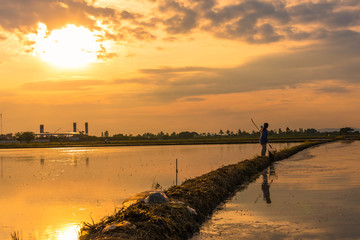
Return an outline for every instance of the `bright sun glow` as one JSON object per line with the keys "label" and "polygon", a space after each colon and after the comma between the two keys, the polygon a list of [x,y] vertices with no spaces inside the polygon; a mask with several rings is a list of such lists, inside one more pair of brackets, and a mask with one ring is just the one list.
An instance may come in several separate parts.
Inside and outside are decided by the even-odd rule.
{"label": "bright sun glow", "polygon": [[97,62],[98,58],[97,57],[103,50],[101,43],[99,40],[99,33],[91,31],[84,27],[80,27],[70,24],[63,28],[50,31],[49,33],[45,24],[40,23],[38,29],[38,33],[28,37],[35,42],[33,53],[48,62],[59,67],[70,68],[76,68],[85,66],[90,63]]}
{"label": "bright sun glow", "polygon": [[66,228],[62,230],[63,231],[58,232],[56,240],[77,240],[79,235],[80,227],[77,225],[73,225]]}

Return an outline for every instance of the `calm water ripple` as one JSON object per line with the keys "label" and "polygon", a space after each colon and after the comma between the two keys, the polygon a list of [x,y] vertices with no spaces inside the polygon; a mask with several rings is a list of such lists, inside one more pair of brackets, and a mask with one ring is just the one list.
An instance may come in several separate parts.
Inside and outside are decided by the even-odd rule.
{"label": "calm water ripple", "polygon": [[260,175],[256,182],[252,183],[244,190],[237,193],[229,202],[225,203],[222,209],[217,211],[213,214],[212,219],[205,223],[199,235],[193,237],[193,240],[222,239],[226,240],[241,239],[268,239],[272,240],[285,239],[360,239],[360,141],[353,142],[336,142],[305,150],[288,159],[275,164]]}
{"label": "calm water ripple", "polygon": [[[4,149],[0,151],[0,240],[10,240],[10,233],[14,231],[20,231],[23,239],[50,240],[58,240],[62,239],[71,240],[76,238],[80,223],[84,221],[90,222],[92,218],[97,221],[106,215],[113,213],[122,204],[123,200],[134,194],[147,190],[157,183],[165,188],[175,184],[175,162],[178,158],[179,174],[179,182],[202,174],[222,166],[238,162],[258,154],[260,149],[259,144],[238,144],[234,145],[165,146],[123,147],[91,148],[20,149]],[[294,144],[272,144],[278,148],[284,148]]]}

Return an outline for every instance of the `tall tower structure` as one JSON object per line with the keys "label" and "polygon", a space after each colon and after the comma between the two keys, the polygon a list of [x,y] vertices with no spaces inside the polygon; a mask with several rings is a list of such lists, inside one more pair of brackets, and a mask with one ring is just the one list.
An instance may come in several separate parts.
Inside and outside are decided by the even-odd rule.
{"label": "tall tower structure", "polygon": [[0,119],[1,117],[0,122],[1,136],[3,134],[2,129],[2,123],[3,119],[2,121],[3,115],[4,114],[0,114]]}
{"label": "tall tower structure", "polygon": [[73,132],[77,132],[77,125],[75,121],[73,124]]}
{"label": "tall tower structure", "polygon": [[40,126],[40,133],[44,133],[44,125],[42,123]]}
{"label": "tall tower structure", "polygon": [[88,122],[85,122],[85,134],[88,135]]}

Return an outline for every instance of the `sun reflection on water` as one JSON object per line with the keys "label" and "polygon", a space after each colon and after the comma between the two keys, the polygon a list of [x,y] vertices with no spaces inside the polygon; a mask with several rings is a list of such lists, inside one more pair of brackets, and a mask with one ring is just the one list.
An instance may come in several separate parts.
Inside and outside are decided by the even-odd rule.
{"label": "sun reflection on water", "polygon": [[78,225],[68,225],[68,226],[62,229],[57,230],[56,233],[56,240],[77,240],[79,236],[80,226]]}

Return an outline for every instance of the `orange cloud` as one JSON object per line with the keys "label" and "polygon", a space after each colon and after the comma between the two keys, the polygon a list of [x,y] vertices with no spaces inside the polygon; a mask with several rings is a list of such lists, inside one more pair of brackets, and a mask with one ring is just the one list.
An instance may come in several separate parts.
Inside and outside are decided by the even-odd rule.
{"label": "orange cloud", "polygon": [[87,90],[91,89],[96,86],[101,85],[102,85],[106,82],[103,81],[97,80],[73,80],[69,81],[50,81],[32,82],[28,82],[24,84],[23,83],[22,89],[26,90],[37,91],[72,91]]}

